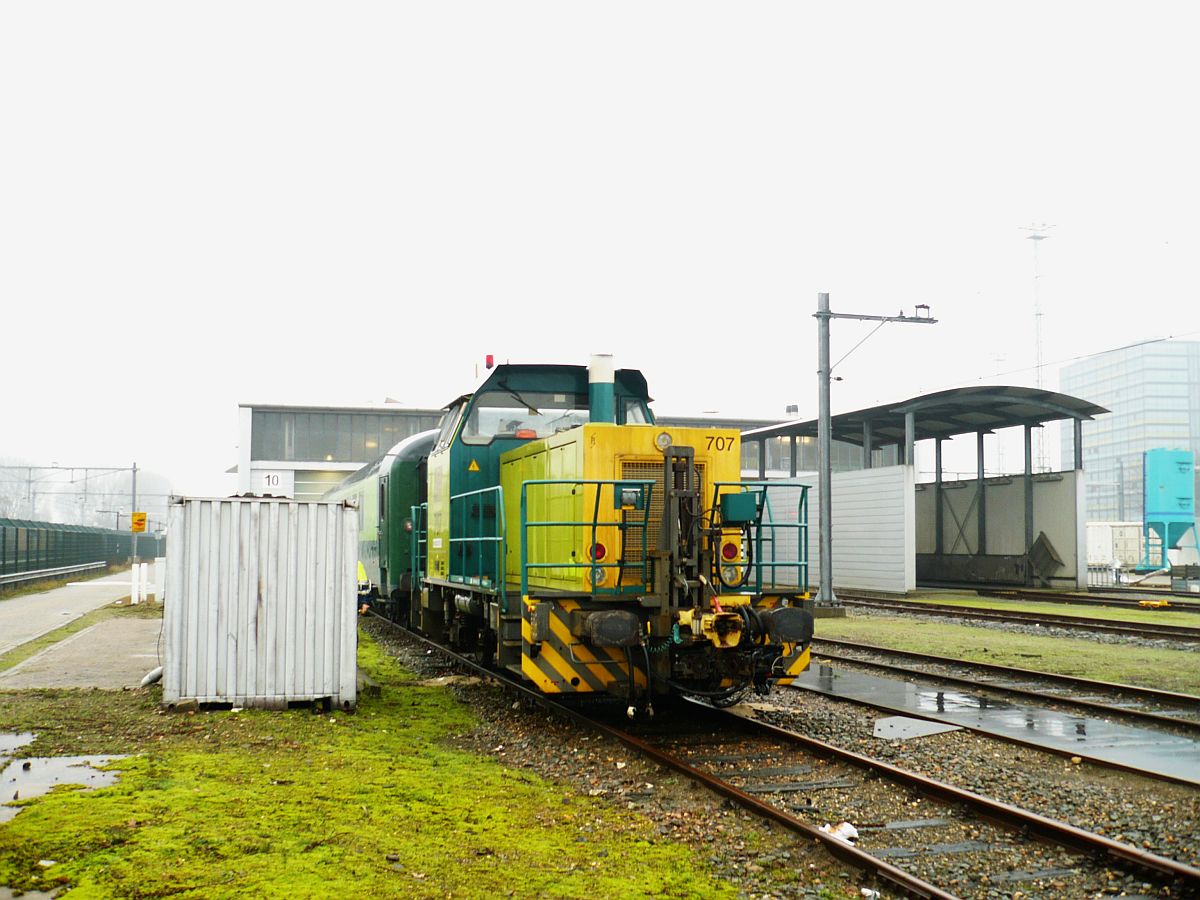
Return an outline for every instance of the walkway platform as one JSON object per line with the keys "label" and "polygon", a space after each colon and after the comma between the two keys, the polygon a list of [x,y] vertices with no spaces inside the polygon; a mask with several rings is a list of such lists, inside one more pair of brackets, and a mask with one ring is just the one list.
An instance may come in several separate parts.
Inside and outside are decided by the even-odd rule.
{"label": "walkway platform", "polygon": [[[0,691],[36,688],[97,688],[115,690],[137,687],[147,672],[159,665],[159,638],[162,626],[161,620],[129,617],[102,621],[50,646],[15,666],[0,673]],[[129,597],[131,589],[130,573],[126,572],[75,583],[53,590],[0,600],[0,656],[66,625],[88,613]]]}

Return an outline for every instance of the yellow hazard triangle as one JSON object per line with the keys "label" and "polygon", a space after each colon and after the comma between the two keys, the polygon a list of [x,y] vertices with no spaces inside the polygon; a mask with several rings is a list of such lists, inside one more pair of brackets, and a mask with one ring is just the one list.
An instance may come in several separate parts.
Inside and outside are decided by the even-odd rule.
{"label": "yellow hazard triangle", "polygon": [[468,467],[468,472],[480,472],[480,467],[476,460],[472,459]]}

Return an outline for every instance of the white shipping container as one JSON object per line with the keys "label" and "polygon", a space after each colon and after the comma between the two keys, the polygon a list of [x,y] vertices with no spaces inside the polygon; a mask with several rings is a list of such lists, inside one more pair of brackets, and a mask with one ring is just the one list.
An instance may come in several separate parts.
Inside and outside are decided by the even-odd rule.
{"label": "white shipping container", "polygon": [[355,705],[357,626],[357,514],[355,508],[342,504],[245,497],[221,499],[173,498],[169,512],[170,537],[167,560],[169,592],[164,608],[166,643],[163,678],[163,704],[172,705],[185,701],[282,708],[292,701],[329,700],[333,706],[349,709]]}
{"label": "white shipping container", "polygon": [[[1087,565],[1094,567],[1110,567],[1117,566],[1132,570],[1140,565],[1144,554],[1142,522],[1087,522]],[[1152,534],[1151,539],[1151,554],[1157,554],[1162,541]]]}

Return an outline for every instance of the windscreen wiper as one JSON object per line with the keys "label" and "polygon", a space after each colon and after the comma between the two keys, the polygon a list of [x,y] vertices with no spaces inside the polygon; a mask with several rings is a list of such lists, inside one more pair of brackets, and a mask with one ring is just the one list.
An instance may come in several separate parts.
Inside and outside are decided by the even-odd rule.
{"label": "windscreen wiper", "polygon": [[501,388],[512,397],[527,407],[530,415],[542,415],[540,411],[532,404],[511,388],[505,382],[498,382],[497,386]]}

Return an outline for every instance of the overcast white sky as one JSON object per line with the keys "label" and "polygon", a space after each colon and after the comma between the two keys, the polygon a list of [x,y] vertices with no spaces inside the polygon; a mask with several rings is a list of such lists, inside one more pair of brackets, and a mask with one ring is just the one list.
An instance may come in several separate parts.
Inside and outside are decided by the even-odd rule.
{"label": "overcast white sky", "polygon": [[[220,494],[233,488],[238,402],[368,403],[390,396],[412,406],[439,406],[472,387],[484,353],[502,360],[580,362],[599,351],[646,373],[659,412],[781,417],[788,403],[816,416],[816,292],[830,291],[834,310],[888,314],[927,302],[940,325],[885,327],[836,370],[834,413],[963,384],[1034,383],[1033,251],[1020,226],[1042,221],[1056,226],[1041,247],[1046,387],[1057,388],[1057,361],[1160,335],[1200,336],[1200,159],[1196,6],[1188,3],[491,3],[6,3],[0,6],[0,334],[5,372],[0,457],[76,465],[129,465],[164,474],[181,493]],[[843,356],[871,326],[834,322],[833,359]]]}

